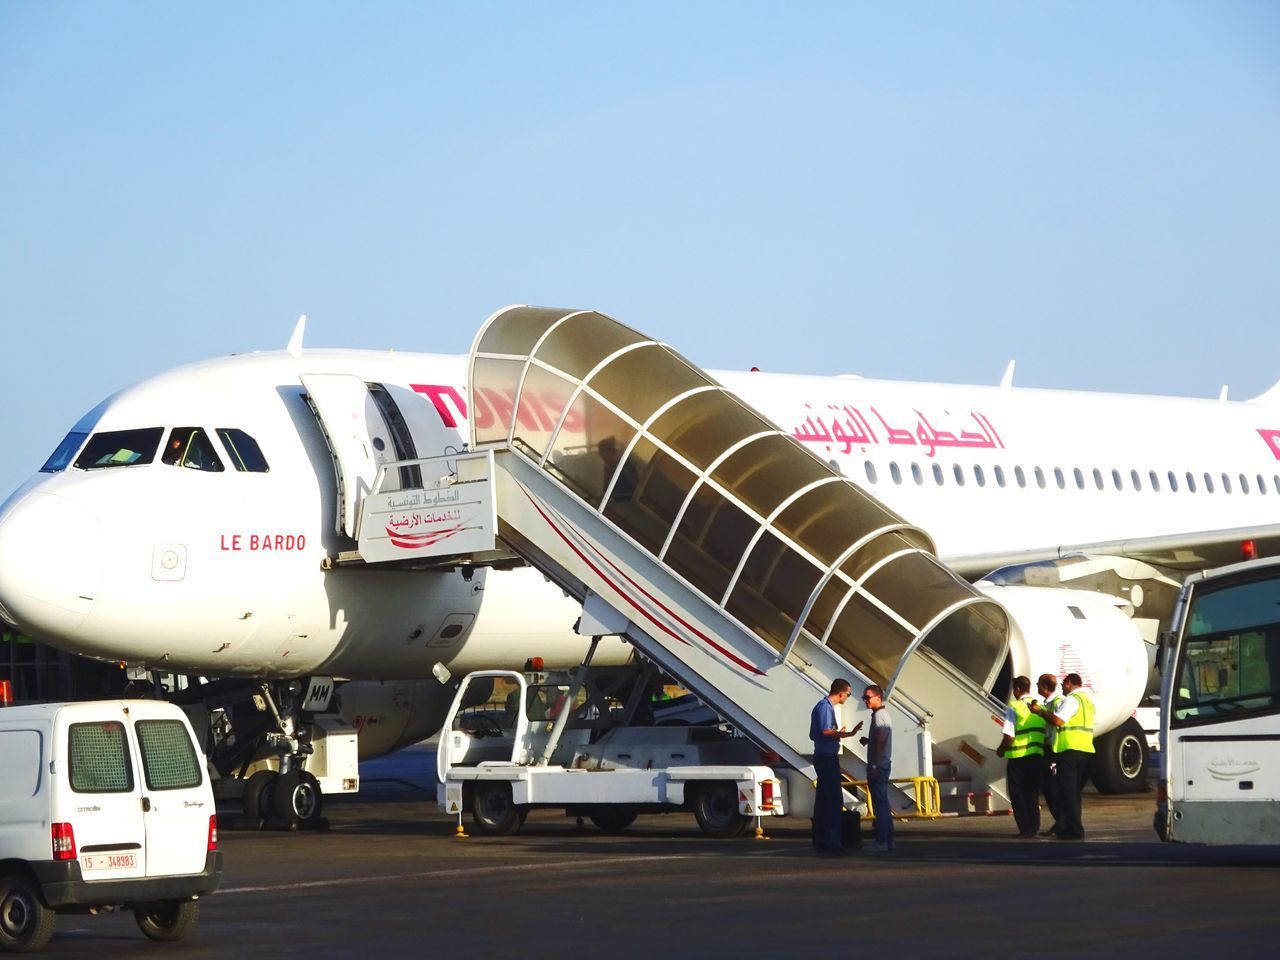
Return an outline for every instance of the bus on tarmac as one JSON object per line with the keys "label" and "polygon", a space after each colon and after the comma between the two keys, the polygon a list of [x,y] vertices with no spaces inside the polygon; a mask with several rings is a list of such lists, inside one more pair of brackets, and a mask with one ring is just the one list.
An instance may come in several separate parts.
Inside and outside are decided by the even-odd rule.
{"label": "bus on tarmac", "polygon": [[1171,629],[1164,644],[1161,707],[1161,768],[1155,827],[1162,840],[1186,843],[1280,845],[1280,558],[1266,558],[1199,573],[1188,579],[1178,600]]}

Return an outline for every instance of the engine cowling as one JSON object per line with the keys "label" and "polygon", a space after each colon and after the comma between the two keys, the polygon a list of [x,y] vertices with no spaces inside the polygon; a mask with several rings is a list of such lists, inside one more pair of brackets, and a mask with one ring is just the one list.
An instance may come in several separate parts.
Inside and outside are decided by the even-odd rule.
{"label": "engine cowling", "polygon": [[450,707],[457,688],[457,683],[443,684],[433,679],[420,681],[353,681],[340,684],[341,718],[358,732],[358,755],[360,760],[372,759],[421,741],[438,731]]}
{"label": "engine cowling", "polygon": [[1039,674],[1048,673],[1060,679],[1068,673],[1078,673],[1096,705],[1095,738],[1126,724],[1141,700],[1147,687],[1149,663],[1148,645],[1139,626],[1125,613],[1117,599],[1104,594],[1069,589],[979,583],[976,588],[1006,608],[1011,620],[1010,655],[1013,676],[1026,675],[1034,684]]}

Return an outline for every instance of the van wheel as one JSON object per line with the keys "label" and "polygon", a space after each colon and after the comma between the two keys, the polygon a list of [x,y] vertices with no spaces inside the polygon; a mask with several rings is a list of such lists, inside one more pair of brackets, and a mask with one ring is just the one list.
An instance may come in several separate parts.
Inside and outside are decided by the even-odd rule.
{"label": "van wheel", "polygon": [[322,794],[317,778],[306,770],[294,769],[278,776],[270,803],[275,817],[292,827],[296,826],[304,828],[313,826],[319,821],[322,807]]}
{"label": "van wheel", "polygon": [[170,942],[182,939],[193,930],[198,921],[200,909],[198,900],[165,900],[140,905],[134,908],[135,919],[141,931],[149,938],[155,941]]}
{"label": "van wheel", "polygon": [[25,876],[11,875],[0,879],[0,949],[10,952],[30,952],[40,950],[50,941],[54,928],[57,914],[42,902],[35,886]]}
{"label": "van wheel", "polygon": [[706,835],[724,840],[741,835],[750,824],[751,818],[739,812],[737,787],[733,782],[722,781],[700,784],[694,797],[693,805],[695,817],[699,826]]}
{"label": "van wheel", "polygon": [[273,771],[260,770],[250,776],[246,782],[242,798],[242,807],[245,817],[250,820],[261,821],[271,817],[273,808],[272,803],[274,786],[279,774]]}
{"label": "van wheel", "polygon": [[510,784],[499,781],[477,781],[474,786],[471,797],[471,813],[476,826],[482,833],[495,836],[511,834],[519,830],[527,815],[527,808],[514,805]]}

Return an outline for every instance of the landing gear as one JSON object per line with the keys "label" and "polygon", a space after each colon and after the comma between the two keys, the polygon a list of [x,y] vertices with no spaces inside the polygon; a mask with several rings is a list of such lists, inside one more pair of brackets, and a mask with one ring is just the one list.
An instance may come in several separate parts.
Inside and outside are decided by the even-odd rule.
{"label": "landing gear", "polygon": [[1140,792],[1147,789],[1148,752],[1145,732],[1136,719],[1131,718],[1118,728],[1097,738],[1095,742],[1095,755],[1090,765],[1091,775],[1095,786],[1103,793],[1119,794]]}
{"label": "landing gear", "polygon": [[281,774],[275,783],[271,803],[274,816],[291,828],[310,828],[319,824],[322,807],[322,797],[319,781],[307,771],[295,768]]}

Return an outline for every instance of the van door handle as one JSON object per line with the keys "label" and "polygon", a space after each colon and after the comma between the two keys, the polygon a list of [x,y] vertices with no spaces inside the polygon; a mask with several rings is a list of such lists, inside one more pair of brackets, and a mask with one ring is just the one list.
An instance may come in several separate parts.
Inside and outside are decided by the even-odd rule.
{"label": "van door handle", "polygon": [[151,803],[150,798],[145,796],[141,798],[142,811],[147,812],[151,812]]}

